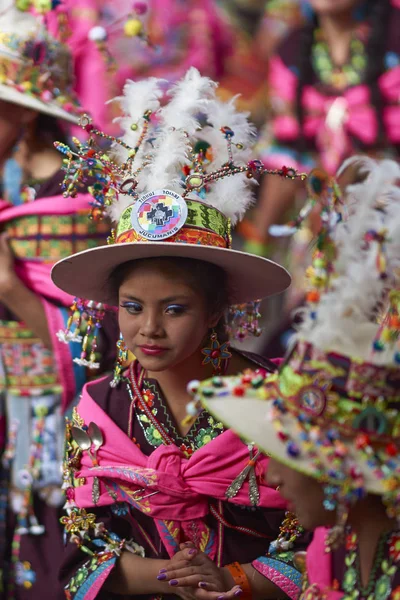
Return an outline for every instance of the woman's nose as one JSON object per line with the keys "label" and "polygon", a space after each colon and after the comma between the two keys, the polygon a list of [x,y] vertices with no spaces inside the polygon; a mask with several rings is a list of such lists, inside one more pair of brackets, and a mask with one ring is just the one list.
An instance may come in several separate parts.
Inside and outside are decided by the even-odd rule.
{"label": "woman's nose", "polygon": [[162,324],[162,320],[158,314],[154,311],[146,311],[142,316],[141,323],[140,332],[142,336],[147,338],[158,337],[162,334],[163,329]]}

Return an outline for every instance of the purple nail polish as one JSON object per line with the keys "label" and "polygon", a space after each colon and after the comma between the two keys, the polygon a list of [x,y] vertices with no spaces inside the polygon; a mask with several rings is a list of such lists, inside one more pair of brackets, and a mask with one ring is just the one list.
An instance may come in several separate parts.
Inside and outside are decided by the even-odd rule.
{"label": "purple nail polish", "polygon": [[167,576],[165,573],[162,573],[157,576],[157,580],[162,581],[166,580]]}
{"label": "purple nail polish", "polygon": [[197,549],[193,548],[189,550],[188,553],[188,554],[192,556],[193,555],[197,553]]}
{"label": "purple nail polish", "polygon": [[161,569],[159,571],[160,574],[168,572],[167,571],[167,569],[165,568]]}
{"label": "purple nail polish", "polygon": [[234,592],[234,596],[237,597],[241,596],[243,592],[244,591],[240,588]]}
{"label": "purple nail polish", "polygon": [[205,582],[201,582],[198,584],[200,588],[204,589],[207,588],[207,583]]}
{"label": "purple nail polish", "polygon": [[225,595],[221,595],[219,596],[218,596],[217,600],[225,600]]}
{"label": "purple nail polish", "polygon": [[169,585],[173,586],[177,586],[178,584],[178,580],[174,579],[173,579],[169,581]]}

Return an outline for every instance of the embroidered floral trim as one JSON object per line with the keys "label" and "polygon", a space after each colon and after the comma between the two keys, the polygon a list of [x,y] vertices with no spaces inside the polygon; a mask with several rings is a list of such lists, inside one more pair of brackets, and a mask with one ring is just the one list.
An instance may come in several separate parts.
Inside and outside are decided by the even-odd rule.
{"label": "embroidered floral trim", "polygon": [[[142,394],[147,406],[157,420],[161,421],[170,436],[175,439],[177,444],[185,456],[188,457],[192,455],[194,451],[204,446],[223,432],[224,430],[222,423],[218,422],[208,413],[204,411],[200,414],[185,437],[182,437],[176,428],[166,407],[156,385],[145,380]],[[148,443],[155,448],[159,447],[163,442],[161,435],[157,428],[151,423],[148,417],[144,412],[140,402],[136,405],[137,413],[137,417],[145,437]]]}

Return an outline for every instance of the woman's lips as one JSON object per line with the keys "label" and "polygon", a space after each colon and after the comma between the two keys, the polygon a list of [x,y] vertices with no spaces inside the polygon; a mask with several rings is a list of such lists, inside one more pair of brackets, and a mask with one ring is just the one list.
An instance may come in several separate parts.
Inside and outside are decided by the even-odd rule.
{"label": "woman's lips", "polygon": [[143,345],[145,346],[139,346],[139,347],[143,354],[150,356],[154,356],[159,355],[163,353],[167,350],[167,348],[156,346],[149,346]]}

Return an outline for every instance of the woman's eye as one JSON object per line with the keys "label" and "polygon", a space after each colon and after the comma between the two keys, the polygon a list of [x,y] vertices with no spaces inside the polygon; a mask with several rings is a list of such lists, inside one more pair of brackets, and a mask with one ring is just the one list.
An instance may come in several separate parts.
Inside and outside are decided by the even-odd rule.
{"label": "woman's eye", "polygon": [[132,302],[126,302],[119,305],[123,308],[130,314],[137,314],[141,312],[142,308],[140,304]]}
{"label": "woman's eye", "polygon": [[172,315],[180,315],[184,313],[186,309],[187,308],[181,305],[171,305],[167,307],[166,312],[167,314]]}

